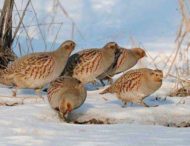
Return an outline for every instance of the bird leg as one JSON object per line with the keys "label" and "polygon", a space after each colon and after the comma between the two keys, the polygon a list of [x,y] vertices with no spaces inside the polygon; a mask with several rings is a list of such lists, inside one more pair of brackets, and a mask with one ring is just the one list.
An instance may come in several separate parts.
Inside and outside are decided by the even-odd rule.
{"label": "bird leg", "polygon": [[14,87],[12,90],[12,96],[15,97],[16,97],[17,93],[18,87]]}
{"label": "bird leg", "polygon": [[92,80],[94,81],[90,82],[94,85],[96,85],[96,80]]}
{"label": "bird leg", "polygon": [[111,76],[107,74],[106,79],[108,80],[109,84],[113,84],[113,81],[112,76]]}
{"label": "bird leg", "polygon": [[111,78],[109,78],[108,81],[110,85],[113,84],[113,79]]}
{"label": "bird leg", "polygon": [[102,86],[105,86],[105,82],[104,84],[103,80],[100,80],[100,84],[101,82]]}
{"label": "bird leg", "polygon": [[104,79],[100,79],[100,81],[103,87],[104,85],[105,87],[105,84],[103,80],[107,80],[109,84],[113,84],[113,80],[111,76],[107,74],[106,73],[106,77]]}
{"label": "bird leg", "polygon": [[[35,93],[41,98],[42,98],[44,102],[45,100],[41,93],[41,88],[37,88],[36,90],[35,88]],[[37,102],[37,97],[36,100]]]}
{"label": "bird leg", "polygon": [[127,102],[126,101],[122,101],[123,105],[122,104],[122,108],[126,108],[127,106]]}

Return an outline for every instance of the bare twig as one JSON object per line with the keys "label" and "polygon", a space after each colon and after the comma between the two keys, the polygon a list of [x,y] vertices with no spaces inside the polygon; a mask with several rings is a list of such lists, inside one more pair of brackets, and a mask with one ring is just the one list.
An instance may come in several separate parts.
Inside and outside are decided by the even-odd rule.
{"label": "bare twig", "polygon": [[[21,22],[23,27],[29,41],[29,42],[32,52],[34,52],[34,51],[31,40],[26,28],[25,27],[24,23],[23,22],[22,20]],[[17,13],[19,17],[20,20],[21,18],[20,14],[16,5],[16,4],[15,2],[15,7],[17,11]]]}
{"label": "bare twig", "polygon": [[[43,23],[35,24],[25,25],[25,29],[26,28],[39,26],[50,25],[59,25],[64,23],[62,22],[53,22],[49,23]],[[24,27],[21,26],[20,28],[24,28]],[[13,28],[15,28],[14,25]]]}
{"label": "bare twig", "polygon": [[64,14],[68,19],[71,19],[69,20],[73,23],[71,24],[74,24],[75,27],[77,32],[78,32],[82,39],[85,40],[85,37],[84,36],[78,28],[75,22],[71,16],[70,18],[70,16],[67,12],[63,6],[60,2],[61,1],[57,0],[57,3]]}
{"label": "bare twig", "polygon": [[35,10],[32,2],[31,1],[31,5],[35,15],[36,20],[38,27],[40,33],[44,43],[45,49],[46,51],[47,49],[47,45],[45,36],[44,36],[39,24],[39,22],[36,11]]}
{"label": "bare twig", "polygon": [[31,0],[28,0],[28,1],[23,12],[21,17],[20,18],[19,22],[17,26],[13,36],[12,41],[13,42],[19,30],[21,25],[26,12],[27,8],[29,5]]}
{"label": "bare twig", "polygon": [[184,79],[181,78],[171,74],[169,74],[167,75],[176,79],[178,79],[183,82],[190,83],[190,80]]}
{"label": "bare twig", "polygon": [[62,26],[62,23],[57,31],[56,35],[52,44],[51,49],[53,49],[55,44],[55,42],[57,38],[59,33]]}

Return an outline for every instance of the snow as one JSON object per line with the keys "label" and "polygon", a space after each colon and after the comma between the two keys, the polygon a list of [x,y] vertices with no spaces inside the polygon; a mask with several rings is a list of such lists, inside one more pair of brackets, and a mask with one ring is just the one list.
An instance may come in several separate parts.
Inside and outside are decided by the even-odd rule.
{"label": "snow", "polygon": [[[152,107],[148,108],[137,105],[129,105],[125,108],[121,107],[122,103],[113,94],[108,94],[102,95],[98,94],[104,89],[94,90],[91,85],[87,87],[91,89],[88,93],[88,97],[84,104],[78,109],[72,112],[69,118],[74,121],[83,122],[93,119],[95,119],[110,123],[108,124],[82,124],[66,123],[60,120],[56,112],[52,110],[47,101],[43,101],[34,95],[33,91],[25,89],[20,90],[16,98],[11,97],[11,90],[3,86],[0,87],[0,103],[7,102],[9,105],[18,101],[19,105],[11,106],[0,106],[0,146],[18,145],[33,146],[33,145],[48,146],[56,145],[57,146],[68,146],[72,145],[83,146],[107,146],[105,145],[114,146],[116,145],[121,146],[127,145],[128,146],[171,146],[189,146],[190,128],[176,128],[176,126],[180,126],[181,124],[190,122],[190,97],[185,98],[185,104],[180,104],[181,97],[166,97],[172,87],[172,83],[168,81],[165,81],[161,89],[154,94],[147,98],[145,102],[151,105],[160,105],[157,107]],[[47,93],[42,93],[45,98]],[[175,126],[173,127],[167,127],[169,126]]]}

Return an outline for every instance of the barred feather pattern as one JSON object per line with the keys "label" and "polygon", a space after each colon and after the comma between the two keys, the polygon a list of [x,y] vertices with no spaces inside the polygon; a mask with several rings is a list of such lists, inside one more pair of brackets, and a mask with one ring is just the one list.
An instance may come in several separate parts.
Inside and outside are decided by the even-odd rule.
{"label": "barred feather pattern", "polygon": [[64,79],[63,78],[59,78],[54,81],[50,83],[50,88],[49,88],[47,93],[48,95],[48,99],[50,103],[52,99],[54,94],[56,93],[63,87],[63,83]]}
{"label": "barred feather pattern", "polygon": [[49,55],[43,54],[35,54],[28,57],[24,58],[20,60],[17,60],[11,64],[8,65],[8,67],[0,72],[1,76],[0,78],[0,82],[6,85],[14,86],[23,87],[27,86],[29,88],[33,88],[37,84],[41,85],[39,87],[44,83],[46,82],[46,78],[51,74],[53,74],[55,67],[55,61],[53,57]]}
{"label": "barred feather pattern", "polygon": [[58,78],[50,83],[50,87],[48,89],[48,100],[52,108],[64,113],[66,112],[68,108],[67,106],[69,105],[69,111],[72,110],[73,110],[81,106],[84,102],[86,98],[87,93],[84,87],[79,80],[76,79],[71,77],[66,76],[62,76]]}
{"label": "barred feather pattern", "polygon": [[138,91],[139,87],[140,87],[140,83],[143,75],[143,73],[139,72],[135,72],[130,74],[126,76],[124,76],[120,79],[122,80],[119,80],[115,85],[116,91],[121,92],[127,92],[134,91],[132,90]]}
{"label": "barred feather pattern", "polygon": [[109,87],[100,93],[100,94],[111,93],[116,93],[118,98],[126,102],[136,102],[136,103],[140,102],[146,97],[153,93],[161,87],[162,83],[163,74],[162,71],[158,70],[154,70],[146,68],[140,68],[142,69],[138,69],[129,71],[118,79],[119,80],[116,80],[114,84],[113,84]]}
{"label": "barred feather pattern", "polygon": [[47,77],[47,76],[53,72],[54,68],[55,62],[52,56],[41,54],[42,55],[38,55],[32,56],[21,62],[16,62],[10,65],[11,66],[6,69],[7,74],[12,73],[10,74],[14,73],[22,77],[26,80],[30,78],[31,79],[43,79]]}
{"label": "barred feather pattern", "polygon": [[64,73],[61,75],[68,75],[76,78],[80,80],[82,77],[86,76],[87,79],[89,74],[89,76],[94,76],[94,79],[96,73],[99,68],[101,62],[102,56],[102,52],[100,50],[90,49],[91,50],[86,50],[81,52],[77,54],[72,55],[69,59],[67,65],[66,65]]}
{"label": "barred feather pattern", "polygon": [[125,62],[128,57],[128,52],[123,49],[120,49],[121,53],[119,57],[118,58],[116,65],[116,69],[118,69],[124,62],[124,60]]}
{"label": "barred feather pattern", "polygon": [[74,73],[76,76],[82,74],[87,74],[92,73],[96,71],[97,71],[98,68],[101,60],[102,56],[101,52],[98,53],[94,51],[90,51],[92,52],[88,52],[82,55],[81,60],[81,61],[80,65],[77,65],[75,69]]}

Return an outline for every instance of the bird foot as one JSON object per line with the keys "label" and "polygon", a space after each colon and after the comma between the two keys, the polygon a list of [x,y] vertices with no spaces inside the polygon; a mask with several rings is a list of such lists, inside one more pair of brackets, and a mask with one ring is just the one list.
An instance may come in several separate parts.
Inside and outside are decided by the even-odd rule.
{"label": "bird foot", "polygon": [[16,91],[12,91],[12,96],[15,97],[16,97],[17,94]]}
{"label": "bird foot", "polygon": [[126,108],[127,106],[127,102],[123,102],[122,108]]}

